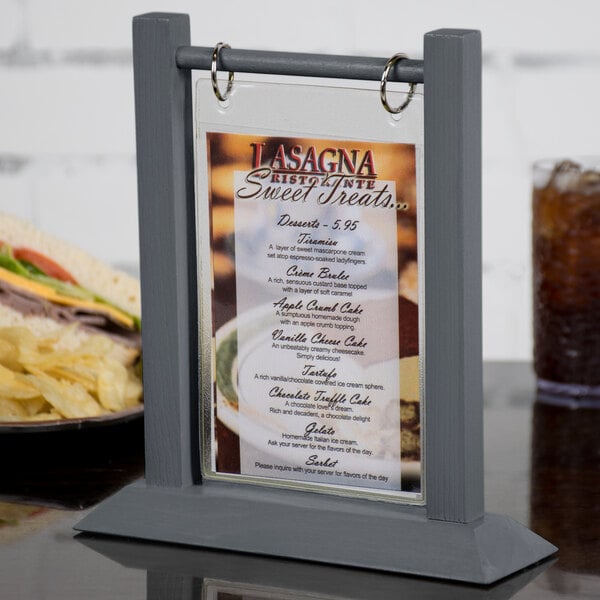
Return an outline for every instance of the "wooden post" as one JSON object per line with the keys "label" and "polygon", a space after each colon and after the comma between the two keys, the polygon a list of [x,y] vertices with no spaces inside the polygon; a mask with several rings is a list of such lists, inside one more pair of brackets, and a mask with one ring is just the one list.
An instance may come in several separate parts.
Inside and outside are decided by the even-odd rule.
{"label": "wooden post", "polygon": [[139,203],[141,271],[146,462],[146,481],[148,485],[183,486],[193,483],[195,473],[199,475],[198,426],[197,326],[193,319],[197,315],[195,218],[191,79],[189,71],[176,68],[175,58],[176,48],[190,43],[189,16],[150,12],[133,20],[133,45]]}
{"label": "wooden post", "polygon": [[425,461],[427,514],[429,518],[460,522],[470,522],[484,515],[483,476],[483,411],[481,321],[481,36],[478,31],[442,29],[424,35],[425,187],[425,367],[426,444]]}

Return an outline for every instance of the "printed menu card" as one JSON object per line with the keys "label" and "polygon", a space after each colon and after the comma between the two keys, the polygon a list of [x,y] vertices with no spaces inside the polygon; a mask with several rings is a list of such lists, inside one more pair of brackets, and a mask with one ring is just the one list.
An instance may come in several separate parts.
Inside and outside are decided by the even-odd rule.
{"label": "printed menu card", "polygon": [[253,482],[305,487],[351,494],[371,493],[408,502],[421,500],[421,403],[419,333],[419,257],[416,165],[419,151],[414,144],[260,135],[212,131],[206,133],[210,246],[210,268],[213,368],[209,436],[208,476],[246,479]]}

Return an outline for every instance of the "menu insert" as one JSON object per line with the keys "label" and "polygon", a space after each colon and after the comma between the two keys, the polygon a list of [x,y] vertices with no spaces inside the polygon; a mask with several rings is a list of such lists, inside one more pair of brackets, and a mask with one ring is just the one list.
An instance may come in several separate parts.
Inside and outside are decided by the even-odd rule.
{"label": "menu insert", "polygon": [[210,472],[216,476],[242,477],[259,482],[290,483],[348,491],[367,491],[413,500],[421,499],[418,269],[416,169],[418,147],[408,144],[274,137],[212,132],[207,133],[211,251],[212,317],[214,350]]}

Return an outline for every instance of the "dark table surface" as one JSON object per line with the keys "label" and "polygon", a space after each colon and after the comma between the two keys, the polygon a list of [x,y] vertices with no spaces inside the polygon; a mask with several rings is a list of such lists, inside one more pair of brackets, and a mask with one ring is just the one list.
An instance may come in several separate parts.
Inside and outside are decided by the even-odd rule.
{"label": "dark table surface", "polygon": [[335,598],[339,599],[370,598],[516,598],[521,599],[600,598],[600,408],[566,408],[543,403],[536,398],[535,379],[526,363],[491,363],[484,366],[486,510],[510,515],[559,547],[559,554],[549,561],[488,588],[343,568],[96,536],[77,534],[72,527],[100,500],[143,474],[143,423],[141,418],[115,425],[57,432],[0,433],[0,597],[4,599],[105,599],[170,598],[232,600]]}

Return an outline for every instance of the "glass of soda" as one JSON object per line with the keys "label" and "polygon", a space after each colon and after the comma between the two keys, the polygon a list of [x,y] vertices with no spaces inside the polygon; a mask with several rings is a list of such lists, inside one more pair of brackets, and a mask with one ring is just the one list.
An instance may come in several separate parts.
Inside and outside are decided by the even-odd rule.
{"label": "glass of soda", "polygon": [[533,167],[534,186],[533,193],[533,272],[534,364],[540,392],[548,399],[578,405],[590,403],[600,405],[600,158],[537,161]]}

